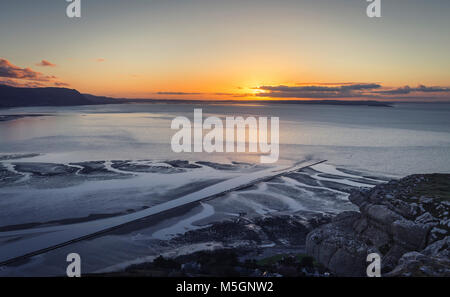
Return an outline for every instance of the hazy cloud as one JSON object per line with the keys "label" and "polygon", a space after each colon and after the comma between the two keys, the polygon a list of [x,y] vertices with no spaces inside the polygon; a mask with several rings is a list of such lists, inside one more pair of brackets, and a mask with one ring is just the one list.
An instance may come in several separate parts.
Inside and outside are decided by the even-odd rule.
{"label": "hazy cloud", "polygon": [[409,86],[402,87],[391,89],[383,88],[379,83],[346,83],[342,85],[328,84],[306,85],[297,84],[296,86],[288,86],[284,85],[272,86],[261,86],[255,89],[265,91],[256,95],[258,97],[287,98],[355,98],[379,98],[383,99],[390,98],[396,99],[398,96],[407,95],[413,93],[417,94],[424,93],[450,93],[450,88],[446,87],[441,87],[420,85],[414,88]]}
{"label": "hazy cloud", "polygon": [[223,96],[240,97],[249,97],[253,95],[253,94],[237,93],[229,93],[219,92],[217,93],[213,93],[213,95]]}
{"label": "hazy cloud", "polygon": [[268,92],[262,93],[256,95],[262,97],[287,98],[335,98],[358,97],[370,92],[370,91],[378,89],[382,87],[380,84],[370,83],[366,83],[362,84],[358,83],[359,84],[348,84],[332,86],[322,85],[293,86],[287,86],[283,85],[275,86],[261,86],[256,89]]}
{"label": "hazy cloud", "polygon": [[36,64],[37,66],[46,67],[56,67],[56,64],[54,64],[46,60],[42,60],[41,62]]}
{"label": "hazy cloud", "polygon": [[239,97],[250,97],[254,94],[233,93],[219,92],[212,93],[196,92],[179,92],[175,91],[173,92],[158,92],[155,94],[162,95],[177,95],[181,96],[198,95],[204,95],[208,96],[209,95],[220,96]]}
{"label": "hazy cloud", "polygon": [[369,90],[374,89],[381,88],[381,85],[377,84],[354,84],[350,85],[344,85],[332,87],[328,86],[317,85],[303,86],[286,86],[282,85],[278,86],[263,86],[257,88],[263,90],[278,92],[333,92],[337,92],[355,90]]}
{"label": "hazy cloud", "polygon": [[358,82],[302,82],[300,83],[296,83],[296,85],[329,85],[327,86],[333,85],[337,85],[341,86],[343,85],[347,85],[362,84]]}
{"label": "hazy cloud", "polygon": [[198,93],[192,92],[194,93],[188,92],[157,92],[158,95],[201,95],[205,93]]}
{"label": "hazy cloud", "polygon": [[[58,77],[51,75],[46,75],[40,72],[35,71],[30,68],[22,68],[13,64],[6,59],[0,57],[0,83],[6,85],[17,87],[42,87],[51,85],[58,86],[68,86],[68,84],[63,82],[58,81]],[[53,64],[43,59],[41,63],[45,64],[50,63],[51,65],[55,65]],[[45,65],[48,67],[49,65]]]}
{"label": "hazy cloud", "polygon": [[33,88],[40,87],[44,87],[45,85],[39,82],[33,81],[17,81],[10,79],[4,78],[0,78],[0,85],[5,85],[13,87]]}
{"label": "hazy cloud", "polygon": [[60,87],[66,87],[70,86],[70,84],[62,82],[55,82],[54,85]]}
{"label": "hazy cloud", "polygon": [[0,58],[0,77],[4,77],[16,79],[21,79],[37,81],[50,81],[57,78],[54,76],[48,76],[41,73],[35,71],[30,68],[21,68],[12,64],[8,60]]}
{"label": "hazy cloud", "polygon": [[419,86],[415,88],[411,88],[410,86],[406,86],[394,89],[388,90],[377,91],[376,93],[378,94],[393,95],[404,95],[416,92],[429,93],[435,93],[450,92],[450,88],[436,87],[428,87],[423,85],[419,85]]}

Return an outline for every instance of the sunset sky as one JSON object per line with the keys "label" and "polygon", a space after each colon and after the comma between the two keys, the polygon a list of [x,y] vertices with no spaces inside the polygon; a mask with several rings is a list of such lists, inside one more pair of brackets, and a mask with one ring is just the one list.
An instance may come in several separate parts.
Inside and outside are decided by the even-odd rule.
{"label": "sunset sky", "polygon": [[367,1],[363,0],[189,0],[82,0],[82,18],[70,19],[64,14],[68,3],[64,0],[28,0],[14,1],[0,0],[0,83],[16,86],[57,86],[74,88],[81,92],[105,96],[139,98],[228,99],[305,99],[450,100],[450,0],[382,0],[382,18],[368,18],[366,14]]}

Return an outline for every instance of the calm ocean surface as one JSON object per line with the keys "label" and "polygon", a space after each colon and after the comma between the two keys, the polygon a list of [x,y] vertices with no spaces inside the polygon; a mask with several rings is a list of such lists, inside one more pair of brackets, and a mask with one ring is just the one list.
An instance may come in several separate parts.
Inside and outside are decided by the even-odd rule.
{"label": "calm ocean surface", "polygon": [[277,104],[265,105],[229,105],[207,104],[202,105],[180,104],[139,104],[68,107],[44,107],[1,109],[0,114],[46,114],[39,117],[28,117],[0,123],[0,154],[23,153],[39,153],[43,155],[28,160],[35,162],[68,162],[93,160],[129,160],[156,159],[160,160],[179,159],[196,161],[207,160],[218,162],[243,161],[257,163],[260,156],[253,154],[232,154],[204,153],[180,154],[173,153],[170,146],[171,137],[176,131],[170,129],[171,120],[177,116],[193,117],[194,108],[202,108],[204,116],[263,116],[280,118],[280,163],[294,162],[305,159],[327,159],[331,165],[397,176],[402,176],[414,173],[450,172],[450,104],[424,104],[400,103],[391,108],[358,106],[304,105]]}

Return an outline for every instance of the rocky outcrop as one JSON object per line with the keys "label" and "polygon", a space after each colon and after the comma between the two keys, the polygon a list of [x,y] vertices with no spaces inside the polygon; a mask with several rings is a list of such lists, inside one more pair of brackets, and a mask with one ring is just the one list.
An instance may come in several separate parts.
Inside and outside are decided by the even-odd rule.
{"label": "rocky outcrop", "polygon": [[409,252],[405,254],[399,259],[398,264],[392,271],[386,274],[386,276],[398,276],[402,277],[415,276],[428,276],[433,277],[446,276],[450,276],[450,236],[445,238],[432,244],[421,252]]}
{"label": "rocky outcrop", "polygon": [[207,227],[189,231],[172,239],[171,242],[177,244],[186,244],[216,242],[223,244],[225,246],[245,246],[255,250],[262,246],[276,246],[279,248],[297,249],[304,246],[307,234],[318,226],[331,222],[332,214],[288,215],[280,215],[274,214],[261,217],[248,217],[242,216],[235,219],[214,223]]}
{"label": "rocky outcrop", "polygon": [[335,217],[331,223],[320,227],[309,233],[306,240],[306,252],[339,276],[365,276],[367,267],[366,256],[371,253],[378,253],[382,259],[382,273],[387,276],[450,276],[449,254],[450,206],[450,175],[440,174],[432,175],[413,175],[400,180],[377,186],[370,190],[355,191],[349,196],[350,201],[359,207],[360,212],[345,212]]}

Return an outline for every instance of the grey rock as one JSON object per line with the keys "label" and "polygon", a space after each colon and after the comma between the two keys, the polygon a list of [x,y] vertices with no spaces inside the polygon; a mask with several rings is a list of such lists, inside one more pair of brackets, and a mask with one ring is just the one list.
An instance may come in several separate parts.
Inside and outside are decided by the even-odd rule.
{"label": "grey rock", "polygon": [[365,242],[377,248],[381,248],[383,247],[391,244],[392,240],[391,236],[386,232],[380,232],[380,229],[379,229],[373,225],[368,225],[368,226],[363,232],[359,233],[357,233],[364,241]]}
{"label": "grey rock", "polygon": [[436,256],[450,259],[450,236],[448,236],[443,239],[439,241],[437,241],[430,245],[425,248],[422,252],[425,255],[432,256]]}
{"label": "grey rock", "polygon": [[359,207],[364,203],[367,203],[368,201],[367,197],[365,196],[363,192],[359,191],[353,191],[349,197],[350,202],[351,202]]}
{"label": "grey rock", "polygon": [[[331,223],[322,226],[310,232],[306,238],[306,252],[337,275],[346,276],[365,276],[366,262],[367,255],[372,252],[379,253],[382,258],[382,273],[386,276],[449,276],[450,246],[449,231],[450,227],[449,208],[450,204],[446,199],[442,199],[443,188],[448,186],[449,175],[413,175],[398,181],[392,181],[386,184],[376,186],[371,190],[353,191],[348,199],[359,208],[360,212],[345,212],[335,217]],[[432,196],[412,195],[417,187],[423,192],[424,185],[427,190],[430,184],[434,184],[439,190],[436,199]]]}
{"label": "grey rock", "polygon": [[434,257],[428,256],[418,252],[410,252],[406,253],[400,258],[398,266],[392,271],[385,275],[391,277],[411,277],[409,276],[418,277],[450,277],[450,260],[447,258]]}
{"label": "grey rock", "polygon": [[367,215],[369,219],[373,220],[382,225],[388,226],[390,225],[395,221],[402,219],[402,217],[385,206],[383,205],[374,204],[376,205],[370,205],[367,209]]}
{"label": "grey rock", "polygon": [[392,225],[392,231],[394,239],[397,243],[413,250],[420,250],[424,248],[426,243],[428,233],[430,228],[425,225],[416,223],[408,220],[396,220]]}
{"label": "grey rock", "polygon": [[360,234],[362,233],[368,228],[369,224],[367,219],[365,218],[361,218],[357,220],[356,220],[353,226],[353,230],[354,229],[356,233]]}
{"label": "grey rock", "polygon": [[435,223],[433,222],[439,223],[439,220],[432,216],[429,212],[426,212],[424,213],[415,219],[415,222],[418,223],[424,224],[431,223]]}
{"label": "grey rock", "polygon": [[333,272],[339,275],[348,276],[364,276],[365,270],[366,260],[368,247],[365,243],[354,238],[352,225],[360,218],[360,214],[356,212],[345,212],[340,214],[329,224],[321,226],[308,234],[306,242],[306,252],[315,258]]}
{"label": "grey rock", "polygon": [[42,177],[70,175],[78,171],[78,168],[73,167],[62,164],[44,163],[33,163],[14,163],[15,170],[22,173],[30,173],[36,176]]}

